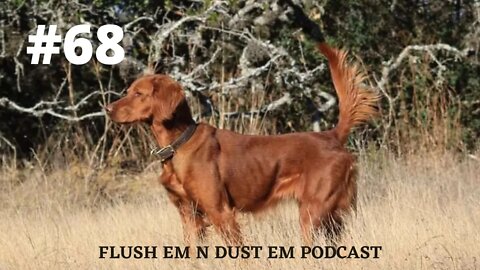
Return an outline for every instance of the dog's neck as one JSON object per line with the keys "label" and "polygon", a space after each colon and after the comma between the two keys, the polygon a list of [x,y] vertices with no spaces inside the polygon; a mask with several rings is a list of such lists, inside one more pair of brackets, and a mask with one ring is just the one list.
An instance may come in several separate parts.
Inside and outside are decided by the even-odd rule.
{"label": "dog's neck", "polygon": [[193,118],[191,123],[181,123],[183,124],[176,123],[172,126],[168,124],[161,123],[157,123],[153,122],[151,126],[152,131],[159,146],[163,147],[169,145],[177,139],[186,130],[189,125],[194,124]]}
{"label": "dog's neck", "polygon": [[171,144],[173,142],[191,125],[195,123],[191,115],[190,110],[185,102],[172,115],[170,119],[152,119],[151,126],[152,131],[159,146],[164,147]]}

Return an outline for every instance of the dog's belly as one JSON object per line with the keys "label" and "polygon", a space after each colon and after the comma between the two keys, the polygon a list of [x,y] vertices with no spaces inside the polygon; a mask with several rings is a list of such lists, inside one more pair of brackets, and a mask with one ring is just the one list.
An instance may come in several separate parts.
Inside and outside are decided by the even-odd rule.
{"label": "dog's belly", "polygon": [[259,181],[255,184],[250,184],[246,186],[242,187],[235,185],[228,187],[228,192],[234,207],[239,210],[245,212],[254,212],[262,210],[271,206],[281,199],[285,198],[296,197],[301,191],[302,186],[301,183],[301,173],[297,173],[282,177],[281,177],[267,181]]}

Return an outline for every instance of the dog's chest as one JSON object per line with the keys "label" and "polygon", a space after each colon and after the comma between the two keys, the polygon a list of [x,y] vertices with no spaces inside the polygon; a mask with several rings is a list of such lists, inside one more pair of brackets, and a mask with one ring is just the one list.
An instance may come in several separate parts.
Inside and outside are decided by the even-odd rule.
{"label": "dog's chest", "polygon": [[160,181],[163,186],[169,191],[174,193],[178,196],[182,196],[183,197],[187,196],[187,195],[183,187],[183,183],[180,180],[176,175],[173,169],[169,166],[165,166],[163,171],[160,177]]}

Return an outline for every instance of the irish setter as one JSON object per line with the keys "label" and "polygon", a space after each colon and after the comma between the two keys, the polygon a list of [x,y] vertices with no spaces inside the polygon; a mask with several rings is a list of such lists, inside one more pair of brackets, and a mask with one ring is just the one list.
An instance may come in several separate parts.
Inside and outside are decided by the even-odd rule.
{"label": "irish setter", "polygon": [[[178,209],[182,219],[186,241],[192,241],[204,235],[207,224],[211,223],[226,240],[232,243],[241,243],[240,230],[235,218],[235,212],[253,212],[271,206],[280,199],[293,198],[298,202],[301,228],[305,241],[311,244],[313,231],[322,228],[332,233],[340,226],[342,215],[353,206],[356,192],[354,157],[344,147],[351,128],[363,122],[376,113],[375,107],[378,95],[362,87],[363,74],[355,66],[347,64],[345,52],[328,46],[322,39],[317,39],[319,51],[328,59],[334,86],[339,99],[339,120],[335,128],[322,132],[307,132],[270,136],[243,135],[227,130],[219,129],[204,123],[195,123],[180,84],[166,75],[150,75],[139,78],[128,88],[126,96],[108,105],[106,111],[114,122],[123,123],[144,122],[148,123],[159,145],[168,147],[162,149],[163,169],[160,180],[166,189],[171,200]],[[170,147],[173,141],[176,146]]]}
{"label": "irish setter", "polygon": [[183,223],[187,241],[203,235],[206,225],[204,215],[226,239],[235,243],[241,243],[240,229],[235,219],[235,211],[256,211],[272,205],[280,199],[292,197],[298,201],[300,210],[300,223],[305,241],[310,242],[313,230],[323,225],[328,232],[339,226],[342,213],[352,206],[356,194],[354,157],[344,148],[350,129],[375,113],[376,95],[361,87],[362,75],[355,67],[347,65],[345,52],[331,48],[323,42],[317,46],[329,61],[331,73],[340,104],[340,116],[336,128],[322,132],[307,132],[270,136],[260,136],[242,135],[228,130],[218,129],[205,123],[195,124],[180,84],[166,75],[150,75],[139,78],[129,87],[126,96],[107,106],[107,113],[115,123],[148,122],[159,145],[168,146],[192,126],[197,126],[191,137],[164,161],[160,181],[165,187],[171,200],[179,210]]}

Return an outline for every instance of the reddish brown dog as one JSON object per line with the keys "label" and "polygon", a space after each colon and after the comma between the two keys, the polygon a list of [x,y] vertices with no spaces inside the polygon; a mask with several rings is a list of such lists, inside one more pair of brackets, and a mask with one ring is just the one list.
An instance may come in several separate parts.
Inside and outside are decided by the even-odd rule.
{"label": "reddish brown dog", "polygon": [[[318,48],[328,59],[335,88],[339,98],[340,110],[339,122],[335,128],[329,131],[296,133],[273,136],[252,136],[219,129],[204,123],[198,124],[192,136],[176,150],[172,157],[164,161],[161,179],[172,201],[178,208],[183,222],[186,238],[190,241],[204,234],[207,219],[230,243],[241,243],[240,229],[235,219],[235,211],[257,211],[272,205],[282,198],[294,198],[299,203],[300,223],[305,241],[311,242],[313,229],[322,228],[332,232],[341,221],[341,215],[352,207],[356,193],[354,158],[344,147],[351,128],[367,119],[374,114],[377,95],[362,88],[360,84],[364,76],[346,62],[346,53],[330,47],[324,43],[319,43]],[[159,145],[167,146],[184,134],[186,129],[195,124],[180,84],[166,75],[150,75],[139,78],[129,87],[127,95],[107,107],[107,112],[113,121],[120,123],[129,123],[143,121],[149,123]]]}

